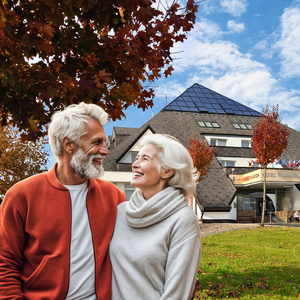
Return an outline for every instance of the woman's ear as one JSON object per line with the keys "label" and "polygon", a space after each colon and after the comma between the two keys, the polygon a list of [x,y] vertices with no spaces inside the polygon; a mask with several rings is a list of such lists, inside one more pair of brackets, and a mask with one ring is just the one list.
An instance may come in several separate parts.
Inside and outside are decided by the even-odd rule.
{"label": "woman's ear", "polygon": [[175,170],[173,169],[167,169],[167,170],[163,168],[162,169],[162,173],[161,175],[163,179],[170,179],[173,175],[175,172]]}
{"label": "woman's ear", "polygon": [[67,137],[64,137],[62,140],[62,146],[65,152],[67,152],[69,154],[73,154],[74,152],[77,148],[76,144],[71,140]]}

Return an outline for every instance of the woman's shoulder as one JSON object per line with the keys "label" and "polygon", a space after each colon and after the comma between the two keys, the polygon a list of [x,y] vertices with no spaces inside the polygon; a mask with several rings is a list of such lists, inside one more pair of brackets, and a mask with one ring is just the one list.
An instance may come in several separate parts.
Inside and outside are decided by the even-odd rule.
{"label": "woman's shoulder", "polygon": [[174,220],[174,224],[176,224],[180,226],[181,228],[186,229],[193,227],[199,226],[199,223],[196,215],[190,206],[186,205],[175,213],[173,215]]}

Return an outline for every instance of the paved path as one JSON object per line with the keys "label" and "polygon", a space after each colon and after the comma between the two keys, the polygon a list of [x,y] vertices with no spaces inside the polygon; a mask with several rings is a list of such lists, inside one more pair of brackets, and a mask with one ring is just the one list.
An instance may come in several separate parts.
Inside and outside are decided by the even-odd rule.
{"label": "paved path", "polygon": [[[246,224],[236,223],[200,223],[200,228],[201,236],[206,236],[223,232],[233,230],[241,229],[245,229],[259,227],[261,223],[250,223]],[[265,223],[266,228],[267,227],[274,226],[291,227],[295,227],[300,228],[300,223],[270,223],[272,224]]]}
{"label": "paved path", "polygon": [[251,228],[259,227],[261,225],[257,223],[242,224],[230,223],[200,223],[200,228],[201,236],[206,236],[214,234],[232,230]]}

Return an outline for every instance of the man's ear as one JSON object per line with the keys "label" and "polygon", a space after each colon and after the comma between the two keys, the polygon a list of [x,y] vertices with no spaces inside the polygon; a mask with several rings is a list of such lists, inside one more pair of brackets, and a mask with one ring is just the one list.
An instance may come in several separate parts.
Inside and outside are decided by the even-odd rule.
{"label": "man's ear", "polygon": [[167,170],[163,168],[162,167],[162,171],[161,175],[163,179],[170,179],[172,177],[175,172],[175,170],[173,169],[167,169]]}
{"label": "man's ear", "polygon": [[70,154],[73,154],[76,149],[77,149],[77,145],[71,140],[67,137],[64,137],[62,140],[62,146],[65,151]]}

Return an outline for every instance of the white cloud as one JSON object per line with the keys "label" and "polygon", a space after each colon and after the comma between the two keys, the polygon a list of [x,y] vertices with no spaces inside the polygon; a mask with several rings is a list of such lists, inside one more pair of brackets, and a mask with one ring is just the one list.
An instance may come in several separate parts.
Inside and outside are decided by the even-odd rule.
{"label": "white cloud", "polygon": [[198,4],[199,5],[199,9],[200,11],[200,8],[203,13],[208,15],[213,13],[216,9],[215,0],[207,0]]}
{"label": "white cloud", "polygon": [[[204,85],[230,98],[246,105],[260,112],[262,108],[268,103],[269,94],[276,81],[268,71],[263,69],[261,70],[253,70],[248,72],[242,73],[238,71],[232,72],[227,72],[224,76],[218,77],[211,76],[206,78],[202,78],[201,81]],[[193,79],[195,80],[198,78],[194,77]]]}
{"label": "white cloud", "polygon": [[268,44],[267,40],[263,40],[259,42],[254,46],[254,49],[261,50],[265,50],[267,48]]}
{"label": "white cloud", "polygon": [[231,14],[236,17],[238,17],[245,12],[246,12],[246,7],[248,4],[246,0],[220,0],[220,4],[222,8],[223,11]]}
{"label": "white cloud", "polygon": [[168,101],[172,99],[172,100],[186,90],[187,86],[186,88],[183,84],[176,82],[178,81],[168,81],[168,83],[162,84],[157,88],[155,92],[155,96],[158,98],[162,98],[166,99],[167,96],[168,103],[171,101]]}
{"label": "white cloud", "polygon": [[237,23],[233,20],[229,20],[227,24],[227,29],[230,31],[239,33],[243,31],[245,28],[244,23]]}
{"label": "white cloud", "polygon": [[183,44],[177,45],[176,51],[184,51],[180,60],[176,60],[174,64],[175,68],[175,72],[186,72],[188,68],[194,67],[198,68],[198,72],[204,73],[216,76],[222,76],[226,72],[238,71],[244,73],[257,69],[265,69],[264,65],[256,61],[251,60],[251,54],[242,54],[238,49],[237,45],[233,43],[221,40],[213,42],[206,41],[204,42],[193,39],[189,39]]}
{"label": "white cloud", "polygon": [[[205,40],[210,40],[218,38],[220,38],[223,33],[222,32],[218,24],[207,19],[201,17],[201,21],[195,23],[194,27],[188,35],[189,40],[190,39]],[[183,42],[186,43],[186,42],[187,41]]]}
{"label": "white cloud", "polygon": [[275,46],[276,48],[280,50],[280,57],[282,58],[281,67],[281,75],[287,78],[296,77],[300,77],[300,45],[299,41],[300,33],[300,7],[290,7],[285,9],[284,13],[281,17],[281,35]]}

